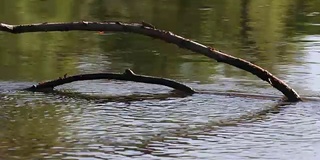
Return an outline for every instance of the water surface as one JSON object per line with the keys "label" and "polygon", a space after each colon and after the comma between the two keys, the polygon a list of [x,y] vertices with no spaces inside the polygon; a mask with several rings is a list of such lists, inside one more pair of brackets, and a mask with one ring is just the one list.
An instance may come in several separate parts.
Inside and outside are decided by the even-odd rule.
{"label": "water surface", "polygon": [[[31,33],[15,35],[1,32],[0,38],[0,159],[192,159],[319,159],[320,137],[320,118],[319,101],[309,101],[282,106],[277,104],[282,94],[251,74],[228,65],[218,63],[203,56],[161,41],[138,35],[125,33],[106,33],[102,35],[95,32],[71,32]],[[304,1],[296,0],[241,0],[237,1],[229,0],[164,0],[160,1],[150,0],[61,1],[17,1],[1,0],[0,5],[0,21],[11,24],[87,20],[94,21],[117,20],[128,22],[136,22],[145,21],[153,24],[158,28],[164,29],[252,62],[259,65],[285,81],[304,97],[320,98],[320,14],[319,1],[315,0]],[[170,88],[154,85],[104,80],[77,82],[62,86],[57,89],[64,92],[73,92],[79,94],[55,94],[33,93],[18,90],[39,82],[65,75],[99,72],[122,72],[128,68],[139,74],[164,77],[182,82],[200,91],[205,91],[209,93],[189,96],[174,96]],[[229,92],[271,95],[277,97],[260,99],[212,94],[217,92]]]}

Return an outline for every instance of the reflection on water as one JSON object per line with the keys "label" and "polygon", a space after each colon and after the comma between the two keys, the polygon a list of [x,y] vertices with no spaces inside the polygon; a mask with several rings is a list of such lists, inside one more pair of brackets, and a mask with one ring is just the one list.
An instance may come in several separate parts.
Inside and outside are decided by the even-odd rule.
{"label": "reflection on water", "polygon": [[[170,159],[174,158],[193,159],[258,159],[319,159],[320,133],[318,121],[320,116],[319,103],[313,101],[283,106],[277,106],[277,99],[258,99],[210,94],[197,94],[190,96],[176,96],[171,93],[171,89],[163,86],[124,82],[116,82],[104,80],[72,83],[61,87],[60,90],[81,93],[60,95],[24,92],[17,90],[38,82],[69,74],[100,72],[123,72],[125,68],[130,68],[137,73],[165,77],[180,81],[198,90],[213,92],[234,92],[281,96],[279,92],[250,74],[230,66],[218,63],[204,57],[163,42],[138,35],[119,33],[107,33],[103,35],[94,32],[36,33],[13,35],[0,32],[0,159]],[[61,1],[17,1],[1,0],[0,5],[0,21],[14,24],[39,22],[93,20],[147,21],[162,29],[169,30],[186,37],[248,60],[262,66],[286,81],[302,95],[310,97],[319,97],[320,29],[319,1],[279,0],[275,1],[257,0],[214,0],[210,1],[174,0],[153,1],[149,0]]]}

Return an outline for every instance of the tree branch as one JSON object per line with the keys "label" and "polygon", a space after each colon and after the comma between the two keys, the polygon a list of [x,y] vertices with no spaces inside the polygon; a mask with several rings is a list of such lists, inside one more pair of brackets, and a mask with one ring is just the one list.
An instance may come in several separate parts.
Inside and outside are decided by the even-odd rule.
{"label": "tree branch", "polygon": [[59,78],[54,80],[41,83],[32,86],[24,89],[24,90],[31,91],[52,91],[54,87],[68,83],[74,82],[77,81],[92,80],[103,79],[110,79],[127,81],[140,82],[145,83],[162,85],[173,88],[188,94],[192,94],[196,92],[191,88],[183,84],[176,82],[172,80],[161,78],[148,76],[138,75],[134,73],[130,69],[126,69],[124,73],[123,74],[109,73],[84,74],[76,75],[67,77],[66,74],[63,78],[59,77]]}
{"label": "tree branch", "polygon": [[249,72],[255,75],[264,81],[268,82],[272,86],[277,89],[281,92],[286,96],[288,100],[293,102],[301,100],[300,96],[290,87],[284,82],[270,73],[266,70],[254,64],[242,59],[226,54],[208,46],[206,46],[186,38],[176,35],[171,32],[157,29],[152,25],[145,22],[139,23],[126,23],[114,21],[112,22],[92,22],[80,21],[82,22],[60,23],[42,23],[38,24],[16,25],[11,25],[0,23],[0,31],[3,31],[18,34],[16,33],[37,32],[60,31],[70,31],[74,30],[83,31],[101,31],[124,32],[128,32],[140,34],[144,35],[165,41],[169,43],[173,43],[180,47],[196,52],[200,53],[210,58],[214,59],[218,62],[222,62],[231,65]]}

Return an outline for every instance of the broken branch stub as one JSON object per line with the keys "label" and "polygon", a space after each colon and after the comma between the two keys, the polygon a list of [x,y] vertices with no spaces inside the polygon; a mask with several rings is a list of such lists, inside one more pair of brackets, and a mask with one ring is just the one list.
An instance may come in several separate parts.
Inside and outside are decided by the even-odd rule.
{"label": "broken branch stub", "polygon": [[288,101],[294,102],[302,100],[301,99],[297,92],[280,79],[276,77],[266,70],[254,64],[247,61],[227,54],[210,47],[185,38],[168,31],[157,29],[152,25],[148,23],[144,22],[140,23],[127,23],[115,21],[105,22],[94,22],[80,21],[82,22],[58,23],[42,23],[38,24],[16,25],[12,25],[0,23],[0,31],[3,31],[18,34],[16,33],[37,32],[62,31],[70,31],[74,30],[83,31],[95,31],[128,32],[145,35],[151,37],[165,41],[169,43],[172,43],[178,46],[204,55],[210,58],[214,59],[218,62],[222,62],[231,65],[249,72],[255,75],[264,81],[268,82],[272,86],[281,92],[287,97]]}

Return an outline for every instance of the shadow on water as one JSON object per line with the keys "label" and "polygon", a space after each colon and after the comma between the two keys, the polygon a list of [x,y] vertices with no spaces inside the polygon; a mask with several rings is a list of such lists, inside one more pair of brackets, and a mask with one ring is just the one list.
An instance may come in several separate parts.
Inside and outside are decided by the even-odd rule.
{"label": "shadow on water", "polygon": [[[217,130],[222,129],[222,127],[228,127],[232,126],[235,127],[242,124],[247,123],[252,123],[256,121],[262,121],[265,119],[267,119],[269,114],[278,114],[282,110],[289,106],[286,105],[292,105],[292,103],[285,103],[282,102],[266,107],[265,108],[255,112],[250,112],[240,115],[242,116],[218,120],[210,120],[206,123],[198,124],[194,126],[190,125],[182,126],[177,128],[173,128],[169,131],[165,131],[158,133],[153,136],[146,139],[143,139],[139,145],[134,145],[138,148],[135,149],[145,154],[152,154],[153,151],[155,151],[150,144],[158,143],[159,142],[163,142],[172,138],[173,137],[176,139],[182,138],[197,139],[197,135],[199,135]],[[173,156],[169,153],[162,153],[160,157],[164,156],[165,157],[169,156],[169,157]],[[136,150],[129,146],[128,150]],[[210,136],[214,136],[214,134],[210,134]],[[220,136],[219,134],[215,136]],[[115,145],[120,145],[119,143]]]}
{"label": "shadow on water", "polygon": [[[281,113],[281,111],[289,107],[293,107],[295,104],[277,103],[280,97],[274,96],[247,96],[243,93],[234,94],[226,92],[205,90],[201,93],[186,97],[182,96],[178,96],[172,93],[150,94],[150,92],[162,90],[160,88],[148,86],[143,89],[153,89],[145,91],[138,91],[149,93],[148,95],[138,94],[136,95],[131,93],[121,96],[125,92],[117,86],[120,96],[108,97],[100,95],[65,92],[70,90],[63,90],[54,92],[49,94],[15,91],[8,91],[11,89],[17,89],[17,86],[25,87],[31,83],[23,83],[3,82],[1,88],[5,91],[1,95],[1,101],[8,105],[11,101],[14,103],[11,111],[7,111],[10,106],[2,106],[1,110],[5,109],[5,114],[0,118],[4,125],[7,120],[14,119],[13,125],[5,125],[1,127],[7,129],[16,140],[11,142],[5,141],[1,144],[14,150],[15,154],[21,150],[28,151],[25,147],[32,146],[47,154],[53,152],[65,152],[65,155],[54,154],[50,155],[56,158],[66,156],[77,155],[77,149],[71,150],[66,148],[81,147],[89,147],[90,152],[94,152],[131,157],[146,155],[157,155],[157,157],[175,157],[170,153],[163,152],[153,145],[160,143],[165,143],[174,139],[186,139],[197,140],[198,135],[214,132],[230,127],[237,127],[246,124],[261,122],[268,120],[270,116]],[[229,105],[225,115],[217,113],[217,117],[212,115],[216,112],[206,111],[213,117],[202,118],[200,122],[189,120],[182,123],[174,119],[180,116],[188,119],[197,117],[207,109],[204,108],[215,108],[224,103],[233,102],[235,106]],[[30,141],[10,132],[17,129],[9,129],[12,127],[19,127],[25,117],[30,121],[29,125],[25,124],[28,128],[21,136],[33,137],[36,139]],[[69,138],[53,132],[51,126],[49,131],[45,128],[32,128],[32,126],[41,125],[43,123],[48,125],[55,124],[57,132],[64,134],[71,134]],[[173,117],[173,119],[161,117],[161,114],[172,114],[170,112],[178,112],[182,109],[180,114]],[[80,151],[84,153],[76,156],[82,157],[92,157],[97,156]],[[98,88],[105,85],[105,81],[99,84],[90,83]],[[127,85],[136,89],[142,87],[138,85]],[[199,109],[198,113],[192,116],[194,109]],[[248,105],[245,110],[237,109],[239,107],[244,107],[244,105]],[[28,129],[36,130],[38,134],[31,133]],[[61,117],[53,121],[49,119],[56,116]],[[215,136],[219,137],[222,135],[216,134],[210,134],[211,138]],[[72,87],[83,88],[80,83]],[[48,121],[38,116],[48,116]],[[39,134],[45,136],[46,140],[38,137]],[[56,124],[61,118],[63,124]],[[115,124],[108,126],[108,120]],[[60,137],[58,142],[54,140],[56,137]],[[23,148],[15,148],[19,144]],[[69,131],[64,131],[66,128],[61,126],[66,126]],[[126,85],[125,83],[121,83],[117,85]],[[113,150],[107,147],[113,146]],[[8,155],[5,151],[2,155]],[[52,112],[46,113],[53,108]],[[113,117],[119,114],[118,118]],[[237,110],[232,112],[232,108]],[[129,127],[131,131],[126,131]],[[92,142],[88,142],[91,137]],[[87,87],[91,86],[85,83]],[[165,90],[161,92],[166,92],[169,90]],[[68,107],[66,112],[64,108]],[[160,117],[156,118],[158,113]],[[119,127],[125,129],[117,129]],[[236,103],[241,103],[240,106]],[[176,105],[181,107],[176,108]],[[212,97],[214,101],[210,100]],[[199,108],[196,107],[197,103]]]}
{"label": "shadow on water", "polygon": [[[11,102],[16,103],[9,111],[7,106],[2,106],[1,110],[5,110],[4,115],[0,118],[4,125],[5,121],[15,120],[4,126],[0,125],[7,134],[15,138],[10,142],[6,140],[2,142],[2,146],[5,146],[13,150],[12,153],[23,156],[28,150],[26,147],[40,148],[40,152],[50,153],[54,150],[58,151],[66,147],[76,145],[78,138],[71,136],[71,140],[66,137],[59,135],[59,132],[66,134],[61,124],[77,128],[74,134],[82,137],[78,131],[82,132],[80,128],[85,127],[84,138],[92,132],[98,136],[93,139],[95,141],[92,145],[101,143],[106,146],[120,147],[121,154],[127,151],[137,151],[143,154],[153,154],[154,148],[150,147],[150,143],[163,142],[171,137],[180,138],[196,138],[198,134],[218,130],[224,127],[236,126],[245,123],[249,123],[260,120],[262,121],[266,118],[268,114],[273,114],[278,113],[284,108],[281,104],[273,105],[257,111],[253,111],[237,116],[230,116],[227,119],[223,116],[218,119],[214,117],[205,120],[207,122],[185,123],[179,125],[175,125],[175,120],[163,119],[159,117],[159,121],[150,119],[154,125],[159,124],[167,124],[170,128],[157,130],[152,132],[148,131],[139,131],[141,127],[136,128],[130,125],[122,125],[117,127],[130,128],[135,131],[133,135],[127,135],[127,132],[118,133],[126,139],[132,136],[133,140],[107,140],[105,136],[115,131],[103,136],[98,133],[107,131],[101,127],[95,128],[91,128],[92,120],[98,122],[102,117],[99,116],[93,119],[88,117],[79,118],[85,113],[94,115],[98,111],[104,111],[112,113],[115,108],[109,110],[104,107],[97,107],[100,105],[108,107],[110,103],[114,107],[118,108],[120,116],[118,120],[135,124],[141,119],[150,118],[149,116],[145,116],[137,115],[133,117],[125,116],[131,110],[137,114],[144,111],[134,111],[140,106],[139,102],[131,101],[132,105],[121,100],[115,103],[111,101],[101,103],[96,96],[92,96],[89,101],[85,95],[85,101],[81,100],[84,95],[78,96],[78,94],[70,96],[67,92],[67,97],[61,92],[50,95],[46,94],[28,93],[12,93],[1,97],[1,101],[6,101],[7,105]],[[157,113],[153,111],[155,106],[166,107],[156,103],[163,101],[181,101],[183,107],[183,97],[166,97],[166,99],[149,99],[142,96],[144,103],[151,103],[148,113],[151,114],[162,114],[161,111]],[[75,113],[75,120],[69,120],[67,113],[58,113],[65,112],[62,108],[63,104],[69,104],[64,107],[70,107],[68,110]],[[87,109],[83,108],[79,110],[71,105],[75,103],[90,104],[82,107],[95,107]],[[103,147],[97,150],[107,153],[119,154],[116,151],[105,151]],[[214,97],[218,99],[232,99],[232,97],[225,97],[220,95]],[[51,126],[49,131],[47,127],[43,128],[34,128],[43,124]],[[20,133],[12,133],[16,127],[20,127]],[[84,124],[84,126],[73,126],[72,122],[77,123]],[[188,101],[198,97],[198,95],[188,97]],[[66,155],[73,154],[73,151],[66,151]],[[84,145],[89,142],[84,141],[79,144]],[[61,140],[55,141],[56,137],[61,137]],[[126,99],[132,96],[122,96]],[[241,99],[233,98],[237,101],[242,101]],[[136,137],[135,133],[143,135]],[[126,106],[120,107],[121,102]],[[201,96],[210,96],[210,94],[205,94]],[[39,135],[46,135],[40,139]],[[57,144],[61,148],[54,148]],[[166,156],[166,152],[159,157]],[[90,126],[85,125],[87,120]],[[35,98],[30,99],[30,94]],[[179,105],[179,103],[174,102],[175,105]],[[4,151],[3,155],[8,154]],[[105,118],[109,119],[107,114]],[[23,123],[26,127],[22,127]],[[117,130],[113,126],[113,130]],[[146,122],[147,125],[151,122]],[[142,99],[135,99],[139,101]],[[29,135],[26,137],[19,137],[24,136]],[[58,155],[53,157],[59,157]]]}
{"label": "shadow on water", "polygon": [[117,102],[121,102],[130,104],[130,102],[138,101],[151,100],[164,100],[170,98],[180,98],[188,96],[187,94],[177,92],[173,91],[169,93],[155,94],[157,93],[152,94],[148,94],[144,95],[140,94],[135,94],[119,96],[112,96],[94,95],[90,95],[81,93],[77,93],[68,91],[54,91],[48,94],[52,94],[58,96],[66,97],[78,99],[83,99],[97,103]]}

